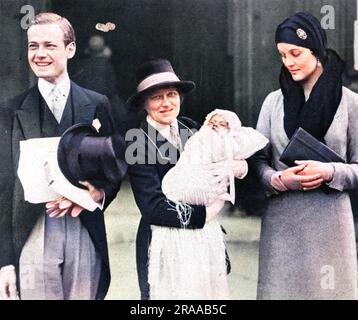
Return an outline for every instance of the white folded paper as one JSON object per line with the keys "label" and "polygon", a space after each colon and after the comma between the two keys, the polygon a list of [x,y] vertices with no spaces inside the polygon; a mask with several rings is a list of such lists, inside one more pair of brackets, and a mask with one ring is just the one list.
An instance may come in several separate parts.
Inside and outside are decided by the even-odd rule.
{"label": "white folded paper", "polygon": [[77,187],[71,184],[62,173],[58,165],[57,158],[57,149],[60,138],[57,137],[53,138],[39,138],[20,141],[20,154],[18,170],[18,176],[22,184],[24,191],[24,196],[25,200],[31,203],[43,203],[56,200],[62,197],[62,196],[90,211],[93,211],[100,206],[98,203],[94,202],[88,191]]}

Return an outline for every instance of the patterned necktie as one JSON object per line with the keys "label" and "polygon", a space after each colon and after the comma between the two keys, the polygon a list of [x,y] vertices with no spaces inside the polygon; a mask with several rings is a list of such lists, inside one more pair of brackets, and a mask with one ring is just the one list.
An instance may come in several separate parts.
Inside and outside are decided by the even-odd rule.
{"label": "patterned necktie", "polygon": [[52,112],[58,123],[60,123],[64,109],[63,111],[63,105],[62,100],[63,96],[58,88],[55,86],[51,91],[51,104],[50,108]]}
{"label": "patterned necktie", "polygon": [[171,125],[170,126],[171,143],[181,152],[182,152],[182,144],[178,130],[175,126]]}

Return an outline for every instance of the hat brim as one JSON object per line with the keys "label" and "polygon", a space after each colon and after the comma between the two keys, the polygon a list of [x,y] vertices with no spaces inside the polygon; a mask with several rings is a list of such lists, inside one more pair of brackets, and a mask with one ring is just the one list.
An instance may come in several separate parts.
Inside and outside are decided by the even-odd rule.
{"label": "hat brim", "polygon": [[194,90],[195,86],[196,86],[194,82],[190,81],[165,81],[167,82],[162,82],[152,86],[142,91],[131,96],[126,102],[126,104],[129,108],[137,110],[141,107],[140,103],[141,103],[143,99],[146,95],[154,90],[167,87],[176,87],[182,94],[186,94]]}
{"label": "hat brim", "polygon": [[84,137],[89,136],[98,136],[96,129],[92,125],[80,123],[73,126],[66,130],[61,137],[58,147],[57,154],[57,158],[59,167],[62,173],[70,183],[77,187],[84,189],[88,189],[79,183],[79,176],[76,176],[81,172],[80,168],[79,157],[79,146]]}

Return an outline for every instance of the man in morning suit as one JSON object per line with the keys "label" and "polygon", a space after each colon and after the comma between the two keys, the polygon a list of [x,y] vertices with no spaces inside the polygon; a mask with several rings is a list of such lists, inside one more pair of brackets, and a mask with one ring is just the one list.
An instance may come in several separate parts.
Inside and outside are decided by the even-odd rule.
{"label": "man in morning suit", "polygon": [[[98,209],[91,213],[66,200],[61,202],[44,204],[32,204],[25,201],[22,187],[17,175],[19,155],[19,142],[26,139],[59,136],[69,127],[77,123],[98,123],[100,135],[110,135],[113,131],[110,105],[106,97],[95,92],[82,88],[70,80],[67,71],[67,63],[75,54],[76,48],[74,31],[68,20],[53,13],[39,13],[34,19],[28,30],[28,59],[30,67],[38,78],[39,83],[1,108],[0,119],[0,252],[0,299],[16,299],[18,295],[22,299],[53,299],[57,300],[80,299],[104,299],[109,286],[110,276],[107,245],[103,211]],[[116,197],[119,186],[111,186],[102,190],[95,190],[90,185],[90,192],[95,193],[100,203],[104,198],[104,208]]]}

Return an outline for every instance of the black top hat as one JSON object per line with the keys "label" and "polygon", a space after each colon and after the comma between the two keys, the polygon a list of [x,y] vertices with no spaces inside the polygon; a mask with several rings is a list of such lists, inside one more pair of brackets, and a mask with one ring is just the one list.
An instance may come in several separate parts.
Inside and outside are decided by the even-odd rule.
{"label": "black top hat", "polygon": [[100,189],[112,184],[117,185],[120,183],[126,172],[125,154],[126,146],[124,139],[119,135],[115,135],[111,137],[100,137],[94,127],[88,124],[76,124],[65,131],[60,140],[57,154],[59,167],[64,176],[74,185],[80,188],[87,189],[78,181],[88,181],[97,188]]}
{"label": "black top hat", "polygon": [[127,100],[127,104],[131,107],[137,109],[141,107],[141,103],[146,95],[153,90],[158,89],[164,87],[172,86],[177,87],[181,94],[185,94],[191,91],[195,88],[195,83],[191,81],[181,81],[175,73],[169,61],[165,59],[154,59],[144,63],[138,68],[136,72],[137,88],[137,93],[133,95]]}

